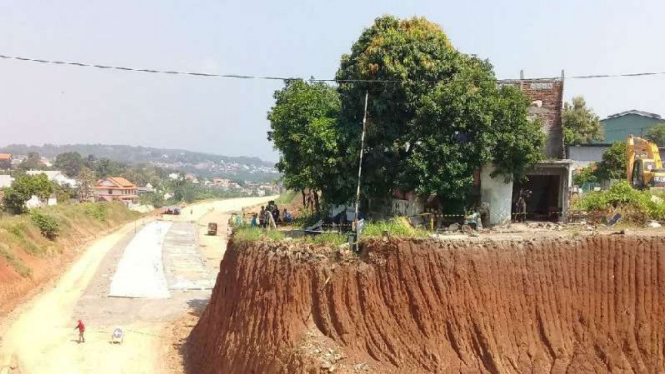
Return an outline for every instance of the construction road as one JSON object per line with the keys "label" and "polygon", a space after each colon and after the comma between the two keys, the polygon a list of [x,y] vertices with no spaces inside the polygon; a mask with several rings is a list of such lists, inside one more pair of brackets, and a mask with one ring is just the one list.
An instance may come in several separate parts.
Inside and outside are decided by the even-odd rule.
{"label": "construction road", "polygon": [[[1,326],[0,359],[0,373],[42,374],[111,373],[165,373],[164,356],[167,351],[161,332],[170,322],[207,303],[226,244],[228,212],[267,202],[273,197],[234,199],[200,203],[183,209],[181,216],[168,216],[166,221],[150,221],[146,219],[129,224],[110,234],[91,243],[77,261],[51,287],[14,311]],[[78,333],[74,329],[79,318],[86,324],[86,343],[77,343]],[[111,344],[111,333],[118,326],[126,333],[122,344]],[[205,236],[208,221],[219,223],[218,236],[211,237]],[[10,362],[16,369],[8,371]]]}

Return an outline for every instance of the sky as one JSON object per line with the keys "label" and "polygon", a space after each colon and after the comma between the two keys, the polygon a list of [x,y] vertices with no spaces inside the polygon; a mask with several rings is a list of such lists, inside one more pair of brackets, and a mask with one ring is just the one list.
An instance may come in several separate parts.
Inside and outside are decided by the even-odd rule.
{"label": "sky", "polygon": [[[333,78],[342,54],[347,53],[364,28],[369,27],[375,18],[388,13],[400,17],[422,16],[441,25],[457,50],[491,60],[498,78],[517,78],[521,69],[527,78],[567,75],[612,74],[665,70],[665,49],[661,40],[665,34],[665,1],[587,0],[537,2],[524,0],[416,1],[403,0],[269,1],[71,0],[53,1],[0,0],[0,54],[26,57],[145,68],[231,74]],[[272,94],[283,85],[278,81],[241,80],[148,74],[40,64],[0,59],[0,143],[53,144],[93,143],[138,145],[199,151],[232,156],[254,156],[275,161],[279,156],[265,136],[270,126],[265,115],[274,102]],[[565,81],[565,100],[581,94],[601,118],[631,108],[665,115],[665,75],[647,77]]]}

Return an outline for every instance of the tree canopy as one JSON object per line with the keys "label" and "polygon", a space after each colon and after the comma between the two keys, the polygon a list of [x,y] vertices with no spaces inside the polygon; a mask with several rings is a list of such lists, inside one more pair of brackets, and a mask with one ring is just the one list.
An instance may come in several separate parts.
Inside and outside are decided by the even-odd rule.
{"label": "tree canopy", "polygon": [[34,195],[38,197],[40,200],[44,200],[48,199],[55,189],[45,174],[38,174],[31,176],[23,174],[16,177],[12,187],[6,188],[4,192],[5,196],[3,202],[5,209],[16,214],[20,214],[26,211],[25,203]]}
{"label": "tree canopy", "polygon": [[577,96],[572,99],[572,103],[565,102],[562,117],[562,121],[564,136],[564,141],[567,145],[588,144],[592,141],[600,141],[604,139],[603,129],[599,117],[594,113],[592,109],[587,107],[585,99],[581,96]]}
{"label": "tree canopy", "polygon": [[54,167],[61,170],[66,175],[71,178],[75,178],[79,173],[84,165],[84,161],[81,155],[77,152],[68,152],[57,155],[54,163]]}
{"label": "tree canopy", "polygon": [[344,145],[336,128],[340,107],[339,96],[334,88],[323,83],[308,83],[300,80],[286,82],[285,87],[274,94],[275,104],[268,114],[268,118],[271,124],[271,129],[268,133],[268,138],[280,152],[280,159],[277,165],[278,170],[284,174],[284,183],[287,188],[298,190],[312,189],[320,190],[329,195],[333,195],[338,187],[335,182],[337,179],[332,171],[337,169],[341,160],[340,145]]}
{"label": "tree canopy", "polygon": [[614,142],[610,148],[609,148],[603,153],[601,162],[598,165],[598,169],[596,170],[596,174],[600,180],[619,179],[626,179],[626,142]]}
{"label": "tree canopy", "polygon": [[514,87],[498,87],[490,62],[456,51],[439,26],[422,18],[402,20],[389,16],[377,18],[374,24],[363,32],[349,54],[343,56],[336,77],[338,81],[338,100],[331,87],[322,84],[290,83],[275,95],[276,103],[269,115],[272,128],[269,137],[281,154],[279,167],[288,183],[326,187],[334,185],[335,196],[326,195],[326,199],[338,202],[349,201],[355,189],[365,93],[369,93],[368,128],[362,183],[365,195],[383,197],[388,196],[398,188],[412,190],[424,195],[434,194],[448,198],[463,199],[472,183],[474,171],[488,163],[495,163],[497,173],[508,179],[518,176],[541,158],[544,136],[538,124],[527,121],[528,100]]}
{"label": "tree canopy", "polygon": [[654,125],[654,126],[647,131],[645,138],[652,142],[656,143],[658,146],[665,147],[665,123]]}

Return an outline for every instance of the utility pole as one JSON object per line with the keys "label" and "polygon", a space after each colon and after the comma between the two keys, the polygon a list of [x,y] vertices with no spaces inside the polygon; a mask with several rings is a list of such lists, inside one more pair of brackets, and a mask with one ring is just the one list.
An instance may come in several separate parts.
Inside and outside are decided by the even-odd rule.
{"label": "utility pole", "polygon": [[366,131],[367,112],[368,100],[368,91],[366,91],[365,101],[364,108],[363,125],[361,139],[361,144],[359,162],[358,174],[357,189],[355,207],[354,224],[355,222],[356,240],[355,246],[356,252],[358,249],[359,232],[358,229],[358,219],[360,199],[360,191],[361,183],[362,167],[364,148],[364,142]]}

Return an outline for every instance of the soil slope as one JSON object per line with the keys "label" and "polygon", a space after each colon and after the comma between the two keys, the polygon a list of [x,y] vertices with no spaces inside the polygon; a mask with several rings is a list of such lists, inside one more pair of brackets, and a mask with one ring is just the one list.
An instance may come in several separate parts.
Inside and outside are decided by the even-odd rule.
{"label": "soil slope", "polygon": [[573,240],[549,239],[502,242],[377,241],[366,244],[360,259],[342,260],[310,252],[287,244],[232,243],[225,255],[210,304],[190,336],[189,363],[192,373],[307,373],[328,372],[501,373],[665,373],[665,239],[659,237],[597,236]]}

